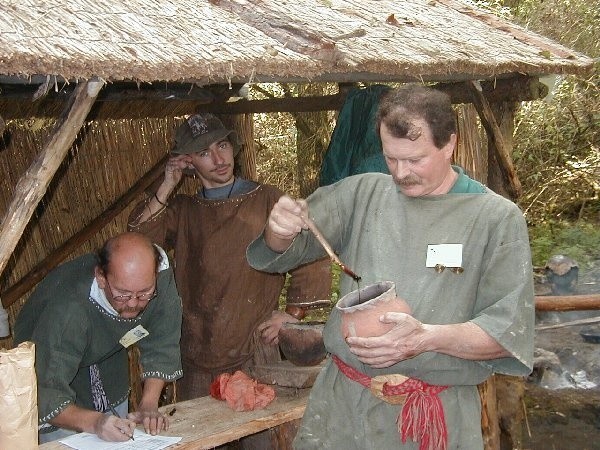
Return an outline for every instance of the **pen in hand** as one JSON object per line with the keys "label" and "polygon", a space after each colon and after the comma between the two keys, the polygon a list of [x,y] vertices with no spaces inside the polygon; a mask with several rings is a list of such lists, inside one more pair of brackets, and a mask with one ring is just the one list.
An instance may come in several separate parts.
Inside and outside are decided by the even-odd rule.
{"label": "pen in hand", "polygon": [[[112,405],[109,405],[109,408],[112,414],[118,418],[121,418],[119,414],[117,412]],[[133,434],[133,432],[129,437],[130,440],[135,440]]]}

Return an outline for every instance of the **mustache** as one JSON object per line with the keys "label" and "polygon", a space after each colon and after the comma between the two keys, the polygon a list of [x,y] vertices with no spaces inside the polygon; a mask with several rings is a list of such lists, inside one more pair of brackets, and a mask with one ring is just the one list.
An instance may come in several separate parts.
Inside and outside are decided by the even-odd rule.
{"label": "mustache", "polygon": [[394,180],[397,185],[403,186],[407,186],[416,185],[420,184],[420,180],[418,178],[409,176],[401,179],[394,179]]}
{"label": "mustache", "polygon": [[140,313],[142,312],[144,308],[136,307],[126,307],[119,312],[122,313]]}
{"label": "mustache", "polygon": [[215,168],[211,171],[217,171],[223,168],[228,168],[232,165],[230,164],[222,164],[215,166]]}

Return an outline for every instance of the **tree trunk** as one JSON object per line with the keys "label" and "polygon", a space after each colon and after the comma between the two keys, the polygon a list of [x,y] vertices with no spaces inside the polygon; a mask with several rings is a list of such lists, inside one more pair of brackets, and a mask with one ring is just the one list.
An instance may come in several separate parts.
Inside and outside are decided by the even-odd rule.
{"label": "tree trunk", "polygon": [[[328,116],[326,111],[321,111],[317,112],[299,113],[294,114],[296,120],[297,136],[297,169],[300,192],[300,196],[304,198],[314,191],[318,186],[320,170],[323,156],[328,147],[331,131],[329,124]],[[320,84],[307,84],[298,86],[298,96],[308,96],[324,95],[324,86]]]}

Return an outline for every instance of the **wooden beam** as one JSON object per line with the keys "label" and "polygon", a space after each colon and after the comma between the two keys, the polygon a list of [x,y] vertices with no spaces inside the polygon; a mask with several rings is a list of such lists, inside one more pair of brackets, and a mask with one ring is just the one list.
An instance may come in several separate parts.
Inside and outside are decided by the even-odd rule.
{"label": "wooden beam", "polygon": [[[190,90],[190,84],[175,86],[171,83],[168,89],[159,86],[152,89],[146,87],[137,91],[127,84],[120,89],[119,85],[107,88],[108,92],[100,95],[94,107],[98,117],[106,118],[110,114],[105,114],[104,110],[117,114],[119,118],[128,113],[135,117],[130,108],[124,112],[114,113],[114,102],[130,102],[136,105],[142,105],[146,102],[162,103],[190,114],[194,112],[211,112],[217,114],[235,114],[285,112],[311,112],[340,109],[344,101],[348,91],[344,90],[337,94],[311,97],[292,97],[258,100],[240,100],[227,103],[228,93],[236,92],[235,89],[222,92],[213,86],[205,93],[206,88]],[[483,93],[489,102],[508,102],[529,101],[544,97],[547,93],[547,87],[536,78],[524,76],[516,76],[512,78],[481,82]],[[23,117],[24,112],[32,108],[31,98],[35,90],[31,86],[19,88],[12,86],[9,92],[0,99],[0,106],[3,110],[5,119]],[[456,83],[438,83],[432,86],[449,94],[454,104],[472,103],[472,94],[463,81]],[[50,104],[64,102],[66,91],[70,87],[66,87],[59,93],[49,92],[45,99],[38,100]],[[164,113],[157,112],[156,117],[169,114],[170,108]],[[213,95],[215,101],[207,103],[208,95]],[[16,89],[22,89],[21,97],[17,94]],[[38,107],[36,114],[41,113]]]}
{"label": "wooden beam", "polygon": [[587,310],[600,310],[600,294],[593,294],[589,295],[579,295],[557,296],[535,296],[535,305],[536,311],[564,311]]}
{"label": "wooden beam", "polygon": [[75,89],[67,107],[59,119],[48,141],[41,152],[17,184],[14,197],[2,221],[0,228],[0,274],[3,271],[37,205],[45,193],[50,182],[74,141],[86,118],[104,82],[95,80],[80,83]]}
{"label": "wooden beam", "polygon": [[164,168],[169,156],[168,154],[158,162],[134,185],[130,189],[89,224],[78,232],[34,267],[31,271],[1,294],[2,303],[5,307],[9,307],[20,298],[83,243],[96,233],[117,216],[164,172]]}
{"label": "wooden beam", "polygon": [[[205,104],[198,107],[197,112],[211,112],[221,114],[261,113],[280,112],[311,112],[327,110],[339,110],[344,102],[347,92],[344,91],[336,94],[314,97],[296,97],[276,98],[260,100],[240,100],[233,102]],[[482,82],[481,86],[488,102],[513,101],[525,101],[539,99],[547,94],[547,88],[536,78],[520,76],[506,80],[498,80],[494,82]],[[473,94],[468,85],[462,83],[438,83],[432,86],[450,95],[452,103],[457,104],[473,102]]]}
{"label": "wooden beam", "polygon": [[478,82],[472,81],[468,83],[472,94],[472,101],[479,114],[481,121],[492,144],[496,152],[497,161],[507,185],[508,192],[513,199],[518,198],[522,193],[522,187],[517,175],[512,161],[511,152],[506,143],[499,125],[498,124],[488,100],[484,95],[481,87]]}

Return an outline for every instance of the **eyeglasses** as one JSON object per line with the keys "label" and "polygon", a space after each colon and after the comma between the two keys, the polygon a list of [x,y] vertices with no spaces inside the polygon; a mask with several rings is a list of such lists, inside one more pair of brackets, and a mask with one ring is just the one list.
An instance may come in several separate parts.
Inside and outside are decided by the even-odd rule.
{"label": "eyeglasses", "polygon": [[119,303],[124,303],[128,302],[134,298],[138,300],[138,301],[147,302],[155,298],[158,294],[156,284],[151,292],[140,293],[121,295],[115,295],[111,286],[107,278],[105,278],[107,286],[108,286],[113,300]]}

